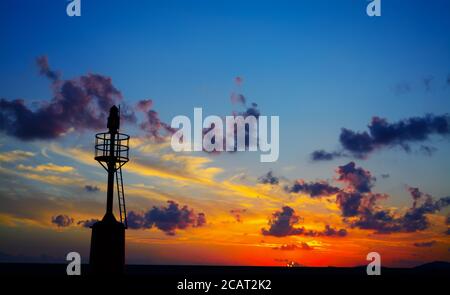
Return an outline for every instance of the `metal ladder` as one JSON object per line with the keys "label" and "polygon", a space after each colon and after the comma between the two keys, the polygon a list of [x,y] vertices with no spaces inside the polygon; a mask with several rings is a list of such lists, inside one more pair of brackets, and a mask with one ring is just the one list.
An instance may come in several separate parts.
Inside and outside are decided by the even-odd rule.
{"label": "metal ladder", "polygon": [[123,185],[122,170],[120,165],[119,167],[116,171],[116,178],[118,197],[118,202],[120,217],[120,222],[124,224],[126,230],[127,226],[127,219],[125,201],[124,190]]}

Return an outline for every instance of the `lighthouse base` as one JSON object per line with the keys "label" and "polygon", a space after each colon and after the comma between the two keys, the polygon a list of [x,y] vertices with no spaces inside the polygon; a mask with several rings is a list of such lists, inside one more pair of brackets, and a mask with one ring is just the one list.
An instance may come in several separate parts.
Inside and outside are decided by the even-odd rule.
{"label": "lighthouse base", "polygon": [[123,273],[125,261],[125,229],[124,225],[116,220],[113,215],[109,216],[105,216],[102,221],[99,221],[92,225],[92,230],[90,254],[90,272],[95,275],[107,275],[114,274],[119,275]]}

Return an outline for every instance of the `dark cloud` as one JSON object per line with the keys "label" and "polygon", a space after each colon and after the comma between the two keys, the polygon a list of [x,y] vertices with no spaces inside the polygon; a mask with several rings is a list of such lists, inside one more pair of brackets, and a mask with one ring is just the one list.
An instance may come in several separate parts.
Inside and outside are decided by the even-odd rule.
{"label": "dark cloud", "polygon": [[357,192],[339,192],[336,197],[336,202],[341,210],[343,216],[346,217],[350,217],[358,215],[359,211],[359,209],[363,196],[361,193]]}
{"label": "dark cloud", "polygon": [[325,229],[321,231],[306,229],[304,227],[300,228],[300,232],[299,235],[301,235],[313,237],[318,237],[322,236],[329,237],[344,237],[348,234],[346,229],[340,229],[334,228],[329,225],[325,225]]}
{"label": "dark cloud", "polygon": [[258,105],[256,103],[252,103],[244,112],[239,113],[239,115],[243,116],[245,118],[249,116],[253,116],[257,119],[258,119],[260,115],[260,110],[259,112]]}
{"label": "dark cloud", "polygon": [[319,235],[330,236],[334,236],[343,237],[347,235],[347,230],[345,229],[339,229],[333,228],[329,225],[326,225],[324,231],[319,233]]}
{"label": "dark cloud", "polygon": [[372,177],[371,172],[360,167],[356,167],[355,162],[349,162],[347,165],[339,166],[336,171],[337,175],[336,179],[346,185],[336,196],[336,202],[340,208],[344,217],[351,217],[359,215],[363,212],[370,211],[374,208],[378,200],[389,197],[387,195],[374,193],[371,190],[376,179]]}
{"label": "dark cloud", "polygon": [[158,141],[162,140],[165,136],[173,134],[176,131],[170,125],[164,122],[159,118],[159,113],[152,109],[153,104],[152,100],[142,100],[137,103],[137,109],[145,114],[145,120],[138,126],[144,131],[145,131],[148,136]]}
{"label": "dark cloud", "polygon": [[144,113],[149,111],[153,106],[153,101],[150,99],[143,99],[145,100],[141,100],[136,104],[136,108]]}
{"label": "dark cloud", "polygon": [[309,195],[314,198],[315,197],[329,196],[337,193],[341,190],[339,188],[332,186],[325,181],[311,182],[306,182],[302,179],[295,181],[293,185],[284,187],[286,192],[293,193],[304,193]]}
{"label": "dark cloud", "polygon": [[233,104],[239,104],[246,105],[246,99],[244,95],[237,93],[233,92],[230,99]]}
{"label": "dark cloud", "polygon": [[237,222],[242,222],[242,215],[247,212],[247,209],[233,209],[229,211],[233,216]]}
{"label": "dark cloud", "polygon": [[425,145],[421,145],[419,149],[420,152],[428,156],[432,156],[437,150],[437,148],[430,146]]}
{"label": "dark cloud", "polygon": [[[233,111],[231,116],[235,117],[240,116],[245,119],[250,116],[254,116],[257,122],[261,113],[256,103],[247,104],[247,100],[245,96],[239,93],[239,90],[231,93],[231,102],[234,104],[238,104],[246,109],[239,111]],[[244,146],[247,150],[250,145],[250,139],[254,140],[258,145],[258,136],[257,132],[251,133],[250,130],[249,124],[245,124],[244,137]],[[227,143],[226,141],[227,137],[234,137],[234,147],[231,148],[229,152],[232,153],[238,151],[238,146],[237,139],[238,135],[237,128],[234,128],[234,130],[227,134],[223,134],[225,138],[224,139],[222,147],[223,151],[227,150]],[[211,127],[203,128],[203,137],[216,127],[212,123]],[[242,85],[243,79],[239,77],[236,77],[235,82],[238,87]],[[222,153],[219,151],[208,151],[204,149],[202,150],[206,152],[211,154],[215,154]],[[215,143],[215,138],[213,135],[211,139],[211,143]],[[217,128],[222,128],[221,126],[217,126]],[[253,136],[251,139],[249,136]],[[221,130],[224,132],[226,130]]]}
{"label": "dark cloud", "polygon": [[430,247],[434,246],[437,243],[434,239],[433,241],[421,242],[419,242],[412,244],[416,247]]}
{"label": "dark cloud", "polygon": [[317,150],[313,152],[312,152],[310,156],[311,160],[314,161],[330,161],[336,158],[337,158],[341,157],[346,156],[340,152],[335,151],[333,152],[328,152],[324,150]]}
{"label": "dark cloud", "polygon": [[[302,180],[297,181],[291,186],[284,187],[287,192],[301,192],[308,193],[311,197],[320,196],[326,196],[336,194],[336,204],[340,208],[343,221],[353,228],[373,230],[377,233],[412,232],[426,230],[430,225],[427,215],[436,213],[450,205],[450,196],[434,200],[432,196],[422,192],[417,187],[406,187],[413,200],[412,206],[402,213],[397,213],[387,209],[383,209],[379,204],[380,200],[388,199],[390,195],[378,193],[372,191],[376,178],[372,176],[371,172],[360,167],[356,167],[353,161],[339,167],[336,171],[336,180],[346,185],[341,188],[332,186],[326,182],[313,182],[307,183]],[[268,230],[263,229],[263,234],[276,236],[297,235],[313,236],[346,235],[345,229],[340,232],[328,226],[322,231],[309,230],[302,227],[293,227],[299,222],[299,217],[295,215],[292,208],[288,207],[282,211],[274,213],[273,217],[270,221]],[[383,179],[390,176],[387,174],[382,174]]]}
{"label": "dark cloud", "polygon": [[294,209],[288,206],[284,206],[281,211],[277,211],[272,214],[272,217],[269,221],[269,226],[270,226],[268,230],[264,228],[261,231],[263,235],[270,236],[281,237],[293,235],[300,235],[316,237],[318,236],[337,237],[343,237],[347,235],[347,231],[344,229],[336,229],[326,224],[324,231],[319,231],[307,229],[303,227],[293,227],[300,222],[300,217],[296,215]]}
{"label": "dark cloud", "polygon": [[398,232],[402,231],[402,227],[401,222],[398,218],[394,217],[393,213],[388,210],[365,210],[358,214],[358,219],[351,223],[352,227],[356,227],[362,229],[373,230],[377,233],[387,233]]}
{"label": "dark cloud", "polygon": [[86,220],[81,220],[77,222],[77,225],[79,225],[85,228],[91,228],[93,224],[99,221],[98,219],[90,219]]}
{"label": "dark cloud", "polygon": [[409,192],[413,199],[413,207],[414,209],[417,205],[417,202],[421,199],[427,198],[425,199],[430,200],[431,200],[431,196],[427,194],[422,193],[417,187],[407,187],[407,191]]}
{"label": "dark cloud", "polygon": [[409,143],[416,142],[422,142],[428,140],[430,135],[435,135],[448,136],[450,133],[450,125],[449,127],[450,118],[447,114],[439,116],[429,114],[423,117],[413,117],[394,123],[390,123],[385,119],[374,117],[368,127],[370,132],[356,132],[345,128],[341,129],[340,142],[345,150],[350,151],[356,158],[366,158],[369,154],[377,149],[388,147],[399,146],[406,151],[410,151]]}
{"label": "dark cloud", "polygon": [[[247,107],[245,111],[239,112],[232,112],[232,116],[236,117],[237,116],[242,116],[244,119],[250,116],[254,116],[257,122],[260,116],[260,112],[256,103],[252,103],[250,107]],[[257,134],[252,134],[250,131],[249,125],[245,123],[244,138],[244,145],[247,150],[250,145],[250,136],[255,136],[251,138],[258,144],[258,136],[257,132],[253,132]],[[234,152],[238,150],[238,144],[237,140],[238,136],[237,128],[233,128],[233,134],[229,134],[228,136],[234,136],[234,147],[231,152]],[[212,126],[209,128],[204,128],[203,133],[204,135],[214,127]],[[226,136],[223,145],[223,150],[226,150],[227,145]],[[216,139],[213,137],[211,141],[214,143]]]}
{"label": "dark cloud", "polygon": [[396,215],[392,212],[388,210],[382,210],[375,207],[376,199],[374,199],[372,206],[367,206],[359,209],[357,213],[350,216],[356,216],[358,219],[352,222],[352,226],[364,229],[371,229],[378,233],[409,232],[413,232],[425,230],[430,226],[429,221],[426,215],[435,213],[450,205],[450,197],[445,197],[435,201],[433,200],[432,196],[421,192],[416,188],[409,188],[408,190],[413,198],[413,205],[402,215]]}
{"label": "dark cloud", "polygon": [[[352,217],[359,217],[362,219],[369,218],[373,216],[371,214],[374,210],[379,200],[389,197],[385,194],[371,193],[371,185],[367,185],[366,181],[361,182],[360,179],[371,179],[370,174],[366,171],[360,168],[357,168],[365,172],[362,174],[354,174],[360,176],[356,177],[350,177],[348,183],[347,187],[336,195],[336,202],[341,211],[343,218]],[[357,227],[365,228],[366,226],[360,219]],[[364,177],[360,177],[361,175],[365,175]]]}
{"label": "dark cloud", "polygon": [[92,193],[100,191],[100,188],[94,185],[85,185],[84,189],[88,192]]}
{"label": "dark cloud", "polygon": [[361,193],[370,192],[373,185],[375,179],[368,170],[364,170],[362,167],[356,168],[356,167],[354,162],[349,162],[348,164],[338,167],[337,172],[338,176],[337,180],[347,184],[350,189]]}
{"label": "dark cloud", "polygon": [[300,250],[311,250],[315,249],[307,244],[309,243],[303,242],[299,243],[301,244],[285,244],[278,247],[275,247],[272,249],[277,250],[287,251]]}
{"label": "dark cloud", "polygon": [[59,80],[60,76],[60,75],[58,72],[51,70],[48,62],[48,57],[46,56],[41,56],[36,59],[36,62],[39,69],[39,73],[44,76],[45,76],[52,81],[55,81]]}
{"label": "dark cloud", "polygon": [[180,230],[188,228],[189,226],[196,227],[203,226],[206,222],[206,217],[204,213],[195,214],[194,211],[186,206],[180,207],[175,201],[168,201],[168,207],[154,207],[143,214],[141,214],[131,211],[129,212],[127,217],[128,227],[132,229],[142,229],[155,227],[163,231],[168,235],[175,235],[177,229]]}
{"label": "dark cloud", "polygon": [[288,206],[284,206],[281,211],[277,211],[273,213],[272,217],[269,221],[270,228],[267,231],[264,227],[262,230],[262,235],[269,235],[279,237],[287,236],[292,235],[296,235],[300,234],[302,230],[298,228],[292,227],[299,222],[299,217],[295,213],[294,209]]}
{"label": "dark cloud", "polygon": [[395,85],[394,84],[393,90],[396,95],[401,95],[406,94],[411,92],[411,87],[410,83],[405,82],[401,82]]}
{"label": "dark cloud", "polygon": [[241,77],[235,77],[234,82],[238,90],[237,91],[233,91],[230,98],[232,103],[235,104],[240,104],[245,106],[246,104],[246,100],[245,96],[239,93],[238,89],[239,90],[243,83],[243,78]]}
{"label": "dark cloud", "polygon": [[[14,100],[0,99],[0,130],[7,134],[23,140],[46,139],[54,139],[72,130],[81,131],[88,129],[94,130],[106,127],[106,121],[110,106],[120,103],[122,96],[120,91],[113,86],[111,78],[96,74],[89,74],[69,80],[61,80],[49,67],[46,57],[41,57],[37,59],[42,73],[55,81],[52,85],[53,99],[42,103],[35,109],[29,108],[23,100]],[[133,114],[128,114],[124,119],[133,121]]]}
{"label": "dark cloud", "polygon": [[61,214],[52,217],[51,222],[59,227],[67,227],[73,224],[74,221],[75,220],[67,215]]}
{"label": "dark cloud", "polygon": [[426,214],[433,214],[450,205],[450,196],[434,201],[431,195],[421,192],[418,188],[412,187],[407,187],[408,192],[411,194],[413,201],[412,207],[408,209],[403,215],[394,214],[392,211],[380,208],[378,202],[389,197],[387,194],[381,194],[372,192],[372,188],[375,180],[371,175],[370,171],[360,168],[356,168],[354,163],[352,162],[337,168],[337,180],[346,184],[346,186],[336,194],[336,202],[345,221],[353,227],[364,229],[373,230],[377,233],[408,232],[414,232],[427,229],[430,225]]}
{"label": "dark cloud", "polygon": [[131,211],[127,213],[127,222],[128,228],[133,229],[140,229],[149,228],[152,226],[149,226],[146,222],[146,218],[145,220],[144,214],[135,213],[134,211]]}
{"label": "dark cloud", "polygon": [[420,201],[423,203],[419,204],[417,200],[414,200],[413,207],[408,210],[402,218],[401,216],[400,222],[404,231],[408,232],[412,232],[424,230],[429,227],[429,222],[426,214],[433,214],[450,205],[450,197],[445,197],[438,200],[434,202],[431,196],[423,193]]}
{"label": "dark cloud", "polygon": [[278,185],[279,183],[279,178],[274,176],[272,171],[269,171],[264,175],[258,178],[258,182],[264,184]]}
{"label": "dark cloud", "polygon": [[434,77],[432,76],[427,76],[422,79],[422,80],[425,90],[428,92],[432,90],[432,83],[434,79]]}
{"label": "dark cloud", "polygon": [[196,219],[195,224],[192,225],[195,227],[200,227],[206,224],[207,223],[206,218],[206,217],[205,213],[201,213],[203,212],[199,213],[198,212]]}

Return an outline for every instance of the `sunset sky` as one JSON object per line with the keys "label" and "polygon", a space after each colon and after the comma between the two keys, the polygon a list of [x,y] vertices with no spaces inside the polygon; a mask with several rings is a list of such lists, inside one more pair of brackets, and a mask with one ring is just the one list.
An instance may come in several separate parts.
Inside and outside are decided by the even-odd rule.
{"label": "sunset sky", "polygon": [[[66,253],[77,250],[85,263],[89,261],[90,224],[104,215],[106,204],[106,172],[94,159],[94,134],[105,131],[107,113],[112,104],[120,104],[124,113],[120,131],[131,135],[130,162],[123,167],[126,200],[130,225],[126,233],[126,263],[143,264],[284,265],[292,262],[307,266],[350,266],[366,264],[367,252],[380,252],[383,266],[409,267],[436,260],[450,261],[450,33],[450,2],[445,0],[382,0],[382,17],[368,18],[365,0],[307,1],[171,1],[82,1],[82,16],[67,17],[65,1],[0,1],[0,261],[64,262]],[[280,117],[280,154],[277,163],[260,163],[260,152],[172,152],[168,125],[176,115],[192,117],[195,106],[203,108],[203,114],[223,117],[257,110],[261,115]]]}

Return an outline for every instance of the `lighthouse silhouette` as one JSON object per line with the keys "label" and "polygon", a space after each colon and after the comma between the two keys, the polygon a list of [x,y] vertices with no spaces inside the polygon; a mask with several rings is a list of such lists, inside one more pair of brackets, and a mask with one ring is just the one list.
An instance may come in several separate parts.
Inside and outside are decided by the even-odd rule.
{"label": "lighthouse silhouette", "polygon": [[[91,273],[96,275],[113,274],[120,274],[124,272],[125,256],[125,230],[127,227],[127,222],[125,200],[122,173],[122,166],[129,161],[129,135],[121,133],[119,133],[120,123],[120,109],[114,105],[111,107],[107,124],[108,132],[98,133],[95,137],[95,158],[107,172],[107,193],[106,212],[102,220],[92,225],[92,230],[90,254],[90,269]],[[113,207],[114,191],[116,186],[118,201],[119,220],[114,216]]]}

